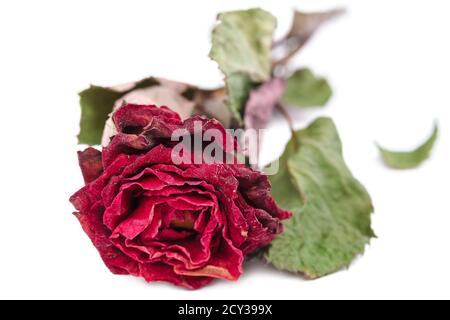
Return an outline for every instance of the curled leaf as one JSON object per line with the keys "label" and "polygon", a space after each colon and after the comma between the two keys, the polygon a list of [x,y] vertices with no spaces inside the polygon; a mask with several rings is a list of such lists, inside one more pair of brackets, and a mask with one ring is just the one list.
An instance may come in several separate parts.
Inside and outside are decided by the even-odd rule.
{"label": "curled leaf", "polygon": [[233,125],[236,127],[240,127],[242,124],[242,118],[245,108],[246,103],[253,85],[253,84],[249,76],[242,74],[236,73],[227,77],[226,82],[227,80],[227,105],[229,109],[233,116],[234,121]]}
{"label": "curled leaf", "polygon": [[329,100],[332,95],[332,90],[326,79],[318,77],[312,73],[312,71],[308,69],[300,69],[295,72],[288,78],[287,85],[282,98],[283,102],[288,105],[302,107],[324,106]]}
{"label": "curled leaf", "polygon": [[225,79],[228,96],[228,106],[238,124],[242,124],[243,111],[249,94],[254,84],[260,83],[269,79],[271,75],[271,51],[273,34],[276,24],[276,18],[269,13],[261,9],[252,9],[248,10],[221,13],[218,17],[218,23],[215,27],[212,34],[212,46],[209,56],[218,63],[219,67],[225,75]]}
{"label": "curled leaf", "polygon": [[227,77],[233,74],[238,73],[248,75],[254,82],[262,82],[266,80],[270,77],[271,69],[271,52],[272,38],[276,23],[275,17],[268,12],[257,8],[253,9],[221,13],[218,17],[218,23],[214,29],[212,35],[212,47],[210,53],[210,57],[218,63],[220,68]]}
{"label": "curled leaf", "polygon": [[288,38],[295,38],[298,44],[304,45],[319,28],[322,24],[343,14],[346,11],[342,9],[335,9],[329,11],[310,13],[308,13],[297,11],[294,12],[293,23],[291,28],[287,35]]}
{"label": "curled leaf", "polygon": [[411,151],[401,152],[395,151],[391,151],[384,148],[379,145],[377,145],[384,163],[390,167],[396,169],[409,169],[418,167],[421,163],[428,159],[436,141],[438,136],[438,126],[436,122],[433,132],[430,137],[420,146],[416,149]]}
{"label": "curled leaf", "polygon": [[121,97],[123,93],[107,88],[96,86],[91,86],[90,88],[85,90],[80,93],[81,116],[80,125],[80,131],[78,137],[79,144],[95,145],[100,143],[105,123],[108,118],[108,116],[111,112],[115,101]]}
{"label": "curled leaf", "polygon": [[311,13],[306,13],[298,11],[294,12],[292,27],[285,37],[276,42],[276,47],[282,47],[283,51],[285,51],[285,55],[280,59],[274,62],[274,65],[286,64],[295,54],[303,48],[303,47],[320,27],[326,22],[343,14],[346,11],[342,9],[336,9],[328,11]]}
{"label": "curled leaf", "polygon": [[[371,214],[373,210],[371,199],[363,185],[354,178],[343,159],[341,142],[333,121],[327,118],[320,118],[312,123],[307,129],[296,131],[295,138],[291,139],[279,161],[280,171],[271,177],[273,195],[281,207],[293,211],[294,217],[285,222],[285,232],[274,240],[266,255],[266,259],[277,268],[296,273],[300,272],[311,278],[317,278],[336,271],[349,265],[356,256],[364,252],[365,246],[374,235],[371,226]],[[296,141],[300,144],[298,148]]]}

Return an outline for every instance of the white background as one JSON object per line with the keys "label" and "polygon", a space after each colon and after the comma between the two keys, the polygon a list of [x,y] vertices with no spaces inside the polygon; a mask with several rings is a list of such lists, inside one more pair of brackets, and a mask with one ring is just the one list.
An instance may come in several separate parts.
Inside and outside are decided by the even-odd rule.
{"label": "white background", "polygon": [[[249,299],[370,298],[450,298],[450,200],[448,183],[450,179],[450,92],[449,1],[320,1],[316,0],[278,1],[209,0],[169,1],[0,1],[0,139],[1,143],[0,226],[0,298],[85,298],[202,299],[225,298]],[[331,115],[336,122],[344,143],[346,160],[353,172],[369,189],[376,208],[373,225],[378,237],[349,269],[315,281],[307,281],[298,276],[277,271],[263,263],[253,262],[245,266],[245,273],[237,283],[217,281],[209,287],[193,292],[165,284],[147,284],[141,279],[110,274],[71,213],[73,209],[67,198],[83,184],[76,157],[79,113],[77,92],[91,84],[110,85],[141,79],[152,74],[210,87],[220,85],[221,77],[216,65],[208,59],[210,29],[219,11],[248,8],[260,5],[274,13],[279,21],[278,36],[289,28],[292,8],[312,10],[343,6],[348,9],[347,15],[323,28],[294,62],[295,66],[308,66],[329,79],[336,92],[328,108],[322,111],[293,112],[298,127],[302,127],[319,114]],[[431,159],[418,170],[396,171],[385,168],[380,161],[374,143],[375,139],[390,148],[406,149],[416,146],[430,133],[434,119],[438,119],[441,127],[440,137]],[[276,116],[265,139],[264,160],[269,161],[280,154],[289,135],[281,117]]]}

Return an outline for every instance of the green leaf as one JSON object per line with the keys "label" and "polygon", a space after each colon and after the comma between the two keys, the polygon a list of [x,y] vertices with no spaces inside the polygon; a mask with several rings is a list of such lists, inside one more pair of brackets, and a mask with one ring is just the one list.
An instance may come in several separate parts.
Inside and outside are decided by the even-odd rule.
{"label": "green leaf", "polygon": [[232,113],[235,119],[236,119],[240,122],[242,119],[244,108],[248,99],[251,90],[253,86],[251,80],[248,76],[236,73],[231,75],[227,79],[227,83],[228,107]]}
{"label": "green leaf", "polygon": [[97,86],[92,86],[80,93],[81,116],[80,125],[80,132],[78,136],[78,140],[80,144],[84,144],[93,145],[100,144],[102,135],[106,120],[111,112],[115,101],[119,99],[124,94],[114,90]]}
{"label": "green leaf", "polygon": [[381,154],[383,160],[389,167],[397,169],[409,169],[418,167],[422,162],[429,158],[430,154],[437,139],[438,135],[438,127],[437,122],[431,135],[426,142],[416,149],[412,151],[404,152],[400,152],[390,151],[378,145],[378,148]]}
{"label": "green leaf", "polygon": [[219,67],[226,76],[226,83],[227,91],[229,96],[228,105],[231,111],[239,122],[242,122],[242,116],[245,103],[253,83],[260,83],[268,80],[271,76],[271,50],[273,34],[276,24],[276,18],[269,13],[261,9],[252,9],[248,10],[221,13],[218,17],[219,21],[212,33],[212,47],[209,56],[218,63]]}
{"label": "green leaf", "polygon": [[303,107],[324,106],[329,100],[332,95],[332,90],[328,83],[325,79],[316,76],[308,69],[300,69],[289,77],[285,91],[282,98],[283,103],[293,106]]}
{"label": "green leaf", "polygon": [[236,73],[242,73],[248,75],[253,81],[262,82],[268,79],[271,74],[271,49],[273,33],[276,26],[276,19],[268,12],[261,9],[252,9],[248,10],[228,12],[219,14],[218,18],[219,22],[212,32],[212,47],[210,53],[210,57],[218,63],[220,68],[226,76]]}
{"label": "green leaf", "polygon": [[336,271],[349,265],[356,256],[364,252],[365,246],[374,235],[371,226],[371,214],[373,210],[371,199],[365,188],[353,177],[343,159],[341,142],[332,119],[320,118],[303,130],[297,131],[280,159],[280,171],[271,178],[273,195],[280,206],[293,212],[295,216],[285,222],[285,231],[274,240],[266,255],[266,259],[277,268],[296,273],[300,272],[311,278],[317,278]]}
{"label": "green leaf", "polygon": [[78,140],[80,144],[96,145],[101,143],[102,134],[108,115],[112,112],[115,101],[116,101],[126,94],[136,89],[144,88],[159,84],[159,82],[154,78],[148,78],[134,84],[129,90],[123,91],[93,85],[79,94],[80,98],[81,113],[80,128],[80,132],[78,136]]}

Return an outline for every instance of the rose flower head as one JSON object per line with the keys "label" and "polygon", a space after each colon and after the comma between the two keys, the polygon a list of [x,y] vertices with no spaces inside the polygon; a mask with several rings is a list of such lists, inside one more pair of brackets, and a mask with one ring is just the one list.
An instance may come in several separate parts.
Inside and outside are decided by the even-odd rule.
{"label": "rose flower head", "polygon": [[[290,213],[279,208],[270,194],[271,186],[266,176],[234,161],[230,164],[226,161],[218,162],[204,161],[203,151],[209,146],[204,142],[192,150],[183,149],[179,152],[180,143],[173,140],[173,135],[180,132],[184,139],[214,131],[214,154],[222,153],[226,155],[236,151],[237,143],[218,121],[195,116],[182,121],[178,114],[165,107],[125,104],[112,114],[116,132],[102,152],[90,147],[77,155],[86,185],[72,196],[71,200],[77,211],[75,215],[99,252],[106,266],[115,274],[129,274],[141,277],[148,281],[166,281],[191,289],[201,288],[215,279],[237,280],[243,272],[243,262],[246,255],[269,244],[283,229],[281,220],[290,217]],[[179,161],[198,159],[203,161]]]}

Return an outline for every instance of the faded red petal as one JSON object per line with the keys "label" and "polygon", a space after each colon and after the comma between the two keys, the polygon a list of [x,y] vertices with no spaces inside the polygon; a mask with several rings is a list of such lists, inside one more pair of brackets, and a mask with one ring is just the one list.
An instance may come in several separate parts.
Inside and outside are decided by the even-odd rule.
{"label": "faded red petal", "polygon": [[166,107],[159,107],[152,105],[142,105],[126,104],[114,112],[113,119],[116,129],[118,133],[112,139],[109,145],[103,149],[103,163],[105,167],[109,166],[119,154],[134,154],[141,153],[148,150],[165,141],[169,141],[174,130],[180,128],[182,122],[178,114]]}
{"label": "faded red petal", "polygon": [[102,223],[101,219],[103,208],[97,204],[87,213],[75,213],[75,215],[78,219],[83,229],[99,252],[106,266],[115,274],[125,274],[138,275],[138,264],[135,260],[131,259],[125,255],[113,245],[109,239],[109,232],[106,227]]}
{"label": "faded red petal", "polygon": [[179,230],[169,229],[164,229],[159,232],[159,233],[156,240],[163,241],[169,241],[171,242],[176,241],[180,241],[192,236],[192,232],[191,231],[183,230],[177,231]]}
{"label": "faded red petal", "polygon": [[236,206],[235,201],[237,199],[239,186],[238,180],[233,176],[233,172],[226,166],[219,164],[206,165],[189,167],[183,172],[183,176],[185,177],[201,179],[205,181],[209,184],[214,185],[216,189],[216,194],[220,203],[222,208],[221,212],[216,213],[218,221],[226,226],[230,238],[235,246],[238,247],[246,240],[246,232],[248,228],[246,221],[239,208]]}
{"label": "faded red petal", "polygon": [[151,132],[155,138],[160,136],[165,137],[170,136],[176,125],[181,125],[182,121],[178,114],[165,106],[159,107],[152,105],[144,105],[126,104],[118,109],[114,114],[113,117],[114,122],[119,133],[120,132],[130,134],[138,134],[144,130],[155,130]]}
{"label": "faded red petal", "polygon": [[174,284],[180,286],[184,287],[188,289],[198,289],[207,285],[213,280],[213,278],[207,277],[200,277],[182,276],[175,273],[172,266],[164,263],[150,263],[139,265],[140,274],[145,280],[149,282],[156,281],[166,281]]}
{"label": "faded red petal", "polygon": [[143,151],[148,150],[157,143],[154,141],[150,141],[144,137],[139,135],[127,134],[119,133],[113,137],[109,145],[105,148],[103,148],[103,165],[106,169],[119,155],[126,154],[137,154]]}
{"label": "faded red petal", "polygon": [[103,218],[103,223],[112,231],[115,229],[120,221],[123,220],[130,211],[133,206],[133,202],[135,198],[135,194],[141,190],[140,185],[131,185],[119,192],[119,193],[108,208],[105,211]]}
{"label": "faded red petal", "polygon": [[118,109],[113,115],[113,119],[118,133],[111,140],[110,144],[103,149],[103,164],[105,168],[110,165],[119,154],[141,154],[161,144],[167,146],[176,144],[178,142],[170,140],[175,130],[191,136],[200,135],[204,136],[206,132],[213,132],[212,141],[215,144],[226,153],[233,154],[238,148],[237,140],[231,136],[217,120],[211,119],[197,115],[187,119],[183,123],[177,114],[166,107],[157,107],[153,105],[142,105],[126,104]]}
{"label": "faded red petal", "polygon": [[188,276],[203,276],[215,278],[219,278],[229,280],[237,280],[243,272],[242,266],[243,260],[243,255],[241,251],[233,246],[229,240],[223,239],[222,238],[220,246],[215,254],[210,258],[205,266],[194,269],[186,268],[186,265],[178,264],[174,267],[177,274]]}
{"label": "faded red petal", "polygon": [[139,238],[142,242],[151,241],[156,237],[157,237],[162,224],[162,217],[164,212],[163,209],[164,204],[163,203],[155,206],[154,210],[154,214],[149,225],[145,229],[140,235]]}
{"label": "faded red petal", "polygon": [[[209,130],[215,130],[217,134],[212,135],[219,140],[214,140],[214,143],[218,145],[223,151],[230,153],[234,153],[239,148],[238,143],[236,139],[232,137],[230,133],[225,129],[221,123],[214,119],[210,119],[202,116],[197,115],[189,118],[185,120],[181,128],[184,129],[192,135],[199,134],[205,135],[203,134]],[[200,130],[197,130],[196,124],[200,124]]]}
{"label": "faded red petal", "polygon": [[103,172],[102,157],[102,153],[95,149],[90,147],[84,150],[78,152],[78,157],[79,163],[85,183],[87,184],[98,178]]}
{"label": "faded red petal", "polygon": [[275,201],[271,195],[271,187],[270,182],[267,176],[257,171],[251,169],[242,165],[233,165],[234,175],[239,181],[240,189],[245,199],[253,206],[264,210],[271,214],[272,216],[282,220],[290,218],[293,214],[290,212],[279,208]]}
{"label": "faded red petal", "polygon": [[164,202],[164,198],[151,198],[143,197],[137,205],[136,209],[123,221],[115,228],[113,232],[113,236],[119,234],[126,238],[131,240],[135,238],[140,234],[149,226],[153,219],[156,205]]}

